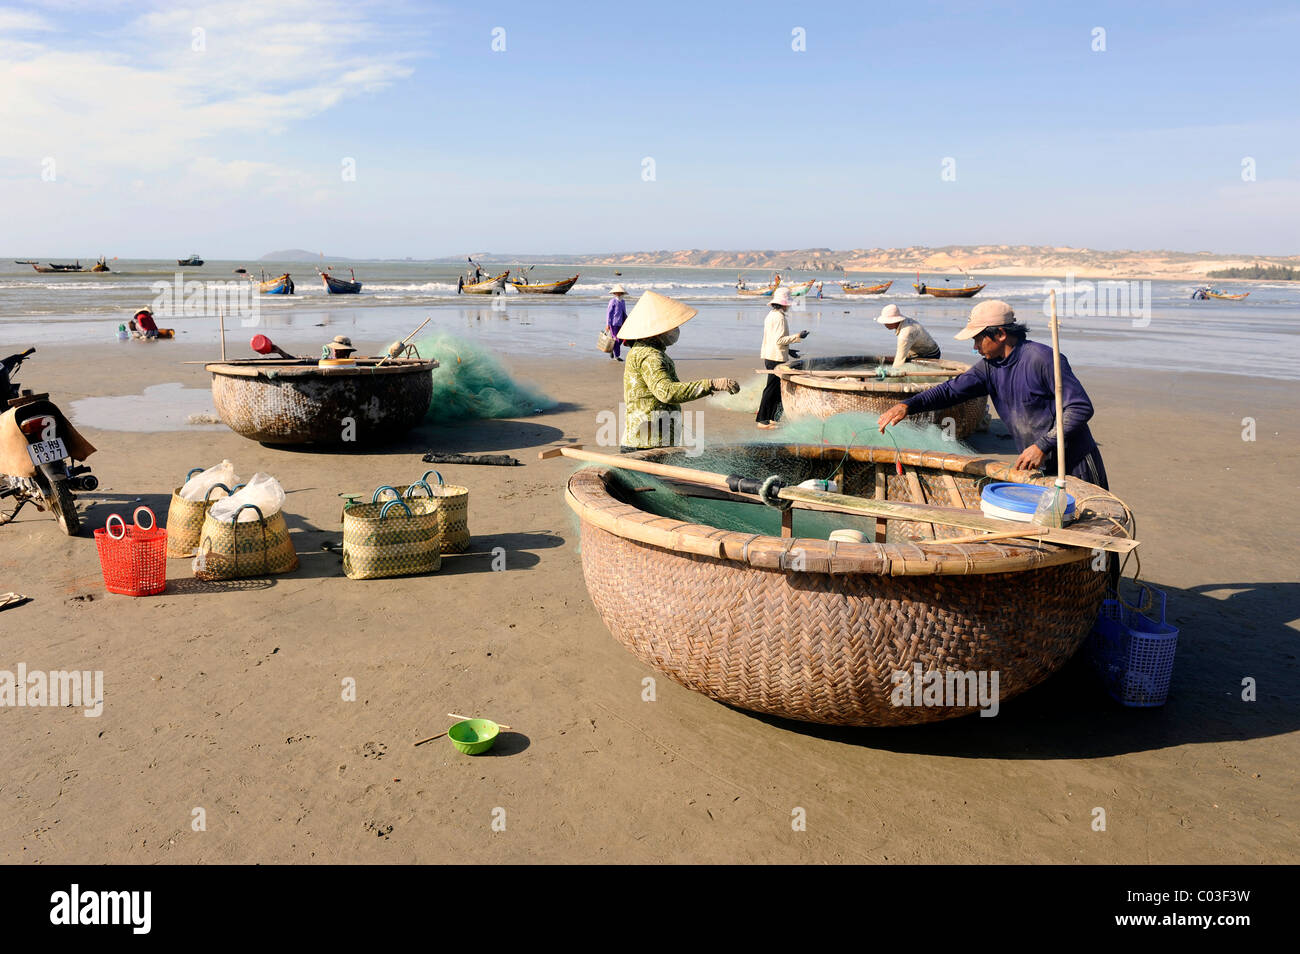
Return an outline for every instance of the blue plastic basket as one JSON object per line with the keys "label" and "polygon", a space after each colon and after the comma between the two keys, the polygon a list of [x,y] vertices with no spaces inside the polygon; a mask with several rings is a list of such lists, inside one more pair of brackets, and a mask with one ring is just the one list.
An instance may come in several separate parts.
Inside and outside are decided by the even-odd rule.
{"label": "blue plastic basket", "polygon": [[1173,669],[1179,629],[1166,623],[1166,597],[1164,592],[1144,585],[1139,606],[1154,605],[1159,598],[1159,618],[1155,619],[1114,599],[1105,599],[1088,643],[1089,658],[1111,696],[1124,705],[1134,707],[1156,707],[1165,704]]}

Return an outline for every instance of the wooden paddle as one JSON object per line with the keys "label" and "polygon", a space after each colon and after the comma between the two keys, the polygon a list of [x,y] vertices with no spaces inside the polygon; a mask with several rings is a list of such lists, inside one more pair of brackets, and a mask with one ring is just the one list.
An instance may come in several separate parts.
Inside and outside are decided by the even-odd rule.
{"label": "wooden paddle", "polygon": [[[1137,540],[1082,531],[1051,528],[988,517],[980,510],[926,506],[895,501],[877,500],[794,487],[782,487],[776,496],[802,509],[855,514],[957,527],[994,533],[1017,531],[1021,534],[1057,544],[1127,554],[1139,545]],[[630,457],[585,451],[580,445],[547,449],[539,453],[540,460],[562,456],[727,491],[734,497],[765,504],[758,492],[764,481],[758,478],[729,475],[657,463]]]}

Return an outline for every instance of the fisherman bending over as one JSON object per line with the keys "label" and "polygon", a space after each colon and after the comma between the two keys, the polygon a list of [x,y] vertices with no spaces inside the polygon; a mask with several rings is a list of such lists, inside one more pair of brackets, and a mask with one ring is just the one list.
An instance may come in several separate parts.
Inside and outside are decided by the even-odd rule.
{"label": "fisherman bending over", "polygon": [[[971,341],[983,360],[952,380],[929,388],[886,410],[879,418],[879,431],[902,420],[910,413],[938,410],[987,394],[1015,441],[1019,456],[1014,465],[1017,470],[1056,472],[1055,396],[1052,347],[1027,340],[1027,326],[1016,323],[1013,309],[1004,301],[992,300],[980,303],[972,311],[966,326],[954,338]],[[1094,413],[1089,397],[1063,355],[1061,359],[1063,422],[1066,444],[1066,473],[1108,490],[1107,477],[1102,458],[1087,423]]]}

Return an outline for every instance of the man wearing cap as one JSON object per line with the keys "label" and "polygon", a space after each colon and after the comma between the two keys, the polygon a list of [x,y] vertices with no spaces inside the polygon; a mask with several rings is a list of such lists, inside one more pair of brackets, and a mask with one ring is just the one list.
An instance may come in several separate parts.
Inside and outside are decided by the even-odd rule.
{"label": "man wearing cap", "polygon": [[897,339],[896,352],[892,367],[897,369],[910,359],[937,359],[941,357],[940,348],[934,340],[917,321],[902,314],[897,305],[889,304],[883,308],[876,321],[895,333]]}
{"label": "man wearing cap", "polygon": [[613,349],[610,354],[611,358],[622,362],[619,332],[627,318],[627,312],[624,299],[626,293],[624,287],[620,284],[616,284],[611,290],[611,297],[607,309],[607,330],[614,340]]}
{"label": "man wearing cap", "polygon": [[[909,413],[936,410],[987,394],[1016,442],[1019,456],[1014,465],[1018,470],[1056,472],[1055,394],[1052,347],[1026,340],[1027,327],[1016,322],[1013,309],[1006,302],[991,300],[975,306],[966,326],[955,336],[957,340],[971,340],[983,360],[950,381],[933,386],[886,410],[879,419],[879,431],[904,419]],[[1087,394],[1063,355],[1061,359],[1061,384],[1067,473],[1108,490],[1107,476],[1101,456],[1087,423],[1094,411]]]}
{"label": "man wearing cap", "polygon": [[[792,300],[789,287],[777,287],[773,292],[769,312],[765,320],[763,341],[761,355],[766,369],[770,370],[790,359],[789,346],[807,336],[806,330],[794,335],[789,334],[787,312]],[[783,411],[780,389],[780,380],[777,375],[769,374],[761,398],[756,418],[757,426],[762,429],[774,428]]]}
{"label": "man wearing cap", "polygon": [[683,438],[680,405],[719,391],[739,392],[739,384],[733,379],[725,378],[680,382],[677,377],[674,363],[665,350],[677,341],[680,335],[680,326],[697,314],[696,310],[678,301],[648,290],[640,298],[621,329],[620,338],[632,342],[627,358],[624,375],[624,399],[626,418],[623,452],[653,447],[681,445]]}

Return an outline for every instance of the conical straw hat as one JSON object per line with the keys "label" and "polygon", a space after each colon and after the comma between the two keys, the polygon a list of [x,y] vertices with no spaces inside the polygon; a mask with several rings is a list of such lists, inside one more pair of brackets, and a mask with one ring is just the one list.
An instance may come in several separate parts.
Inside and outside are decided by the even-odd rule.
{"label": "conical straw hat", "polygon": [[652,291],[646,291],[639,299],[619,331],[618,337],[623,340],[635,340],[649,338],[665,333],[680,326],[698,314],[697,310],[671,298]]}

